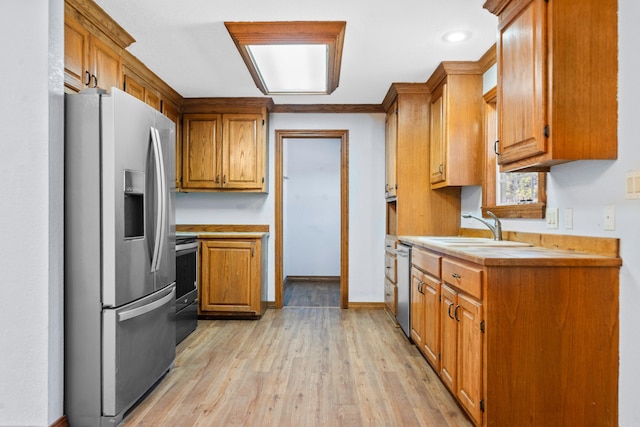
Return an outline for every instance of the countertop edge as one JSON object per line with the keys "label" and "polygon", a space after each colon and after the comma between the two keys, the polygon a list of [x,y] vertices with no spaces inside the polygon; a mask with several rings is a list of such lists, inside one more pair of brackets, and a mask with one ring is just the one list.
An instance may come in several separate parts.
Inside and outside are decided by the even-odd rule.
{"label": "countertop edge", "polygon": [[542,267],[546,266],[589,267],[618,267],[622,265],[622,258],[567,250],[545,248],[537,246],[521,247],[479,247],[475,246],[455,247],[435,244],[418,240],[428,236],[397,236],[400,242],[414,246],[485,266],[513,266]]}

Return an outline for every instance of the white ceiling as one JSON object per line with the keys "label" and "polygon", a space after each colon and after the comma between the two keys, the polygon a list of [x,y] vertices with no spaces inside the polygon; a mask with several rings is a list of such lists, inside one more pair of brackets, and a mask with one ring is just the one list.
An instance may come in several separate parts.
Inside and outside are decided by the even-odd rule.
{"label": "white ceiling", "polygon": [[[478,60],[496,40],[497,18],[482,8],[483,0],[226,0],[94,0],[137,40],[127,49],[184,97],[259,97],[263,95],[256,87],[223,23],[227,21],[347,21],[339,86],[332,95],[289,95],[272,97],[276,104],[381,104],[392,82],[425,82],[439,62],[446,60]],[[466,30],[472,33],[471,39],[456,45],[443,41],[442,36],[452,30]]]}

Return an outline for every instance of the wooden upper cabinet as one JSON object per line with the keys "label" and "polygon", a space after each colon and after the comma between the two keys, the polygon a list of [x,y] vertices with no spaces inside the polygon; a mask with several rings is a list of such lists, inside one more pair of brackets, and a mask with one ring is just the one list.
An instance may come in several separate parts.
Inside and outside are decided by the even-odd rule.
{"label": "wooden upper cabinet", "polygon": [[219,100],[212,98],[190,102],[186,102],[183,116],[182,161],[182,189],[186,191],[220,191],[267,192],[266,176],[267,170],[267,109],[246,107],[239,107],[240,112],[232,112],[233,108],[220,105],[230,99]]}
{"label": "wooden upper cabinet", "polygon": [[76,92],[89,87],[98,87],[108,90],[113,86],[122,88],[122,61],[116,47],[108,44],[93,35],[70,15],[65,14],[65,86],[69,89]]}
{"label": "wooden upper cabinet", "polygon": [[176,151],[175,150],[176,166],[176,189],[180,189],[182,184],[182,147],[181,140],[182,142],[181,128],[180,111],[178,107],[169,102],[162,102],[162,113],[172,121],[175,125],[176,129],[175,133],[176,137],[175,145]]}
{"label": "wooden upper cabinet", "polygon": [[586,0],[580,3],[580,13],[575,13],[575,7],[569,2],[538,0],[524,1],[488,0],[484,7],[499,16],[499,34],[497,46],[498,82],[499,162],[502,171],[527,170],[546,170],[555,164],[584,159],[616,159],[617,153],[617,0]]}
{"label": "wooden upper cabinet", "polygon": [[397,119],[398,111],[397,100],[387,112],[385,124],[386,136],[385,140],[386,160],[386,173],[385,194],[386,198],[392,198],[396,196],[397,184]]}
{"label": "wooden upper cabinet", "polygon": [[134,78],[130,75],[125,75],[124,82],[125,93],[126,92],[131,95],[144,102],[145,100],[145,87],[141,84]]}
{"label": "wooden upper cabinet", "polygon": [[263,159],[266,154],[266,145],[264,141],[262,129],[266,124],[262,114],[223,114],[222,119],[223,128],[222,135],[222,188],[235,189],[262,190],[266,180]]}
{"label": "wooden upper cabinet", "polygon": [[122,77],[122,63],[120,55],[112,49],[105,43],[95,37],[91,37],[90,42],[90,70],[94,81],[89,86],[105,89],[108,93],[111,87],[115,87],[121,89],[123,88]]}
{"label": "wooden upper cabinet", "polygon": [[183,114],[182,179],[182,189],[211,189],[220,188],[221,180],[221,163],[220,158],[222,150],[221,143],[222,134],[221,114]]}
{"label": "wooden upper cabinet", "polygon": [[65,86],[73,91],[77,92],[87,87],[91,75],[89,71],[89,32],[77,22],[68,16],[65,16],[64,31],[64,78]]}
{"label": "wooden upper cabinet", "polygon": [[442,62],[427,82],[432,92],[430,112],[430,181],[432,189],[450,186],[481,185],[482,180],[482,71],[476,62]]}
{"label": "wooden upper cabinet", "polygon": [[149,84],[125,71],[124,84],[125,91],[151,106],[158,111],[162,111],[162,106],[160,97],[157,91]]}

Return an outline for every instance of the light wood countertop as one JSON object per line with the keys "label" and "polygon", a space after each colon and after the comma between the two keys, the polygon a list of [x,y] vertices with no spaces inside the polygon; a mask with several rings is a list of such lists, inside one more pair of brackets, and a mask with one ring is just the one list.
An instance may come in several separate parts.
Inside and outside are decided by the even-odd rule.
{"label": "light wood countertop", "polygon": [[622,265],[621,258],[614,256],[608,256],[579,251],[535,246],[469,246],[441,244],[435,239],[430,239],[430,236],[397,236],[401,242],[421,248],[433,251],[485,266],[582,266],[590,266],[597,267]]}

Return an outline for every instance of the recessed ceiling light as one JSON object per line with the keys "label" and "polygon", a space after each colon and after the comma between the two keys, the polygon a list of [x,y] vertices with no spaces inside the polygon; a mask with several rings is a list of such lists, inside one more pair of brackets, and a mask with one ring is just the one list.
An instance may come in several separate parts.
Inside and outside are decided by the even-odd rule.
{"label": "recessed ceiling light", "polygon": [[450,42],[460,42],[469,39],[471,35],[471,33],[467,31],[451,31],[447,33],[441,38],[445,41]]}
{"label": "recessed ceiling light", "polygon": [[256,85],[265,94],[331,94],[338,86],[346,21],[291,21],[287,22],[224,22]]}

